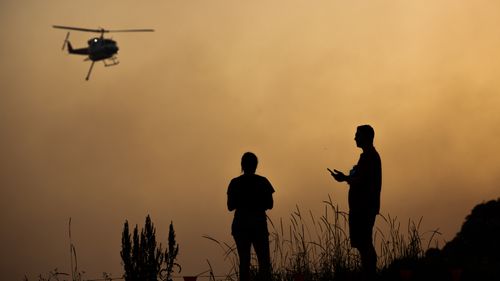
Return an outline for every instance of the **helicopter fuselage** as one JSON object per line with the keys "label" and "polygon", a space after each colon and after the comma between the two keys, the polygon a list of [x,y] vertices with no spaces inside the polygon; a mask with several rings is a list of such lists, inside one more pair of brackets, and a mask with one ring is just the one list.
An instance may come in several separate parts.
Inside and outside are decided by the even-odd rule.
{"label": "helicopter fuselage", "polygon": [[119,49],[115,41],[111,39],[97,38],[98,37],[88,40],[88,47],[86,48],[73,49],[71,44],[68,40],[68,51],[70,54],[87,55],[90,60],[94,61],[98,61],[108,59],[113,57],[117,53]]}
{"label": "helicopter fuselage", "polygon": [[118,51],[119,49],[116,43],[116,41],[109,39],[94,38],[88,41],[89,57],[92,61],[97,61],[110,58],[114,56]]}

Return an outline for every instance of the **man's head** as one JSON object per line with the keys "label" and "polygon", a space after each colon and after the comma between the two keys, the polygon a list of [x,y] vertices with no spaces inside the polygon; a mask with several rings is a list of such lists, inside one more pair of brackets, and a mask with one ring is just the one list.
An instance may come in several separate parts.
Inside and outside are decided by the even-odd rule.
{"label": "man's head", "polygon": [[254,174],[256,170],[258,164],[258,160],[256,155],[254,153],[250,152],[247,152],[243,154],[241,161],[241,165],[242,171],[246,174]]}
{"label": "man's head", "polygon": [[357,130],[355,136],[356,145],[361,148],[364,148],[373,146],[374,132],[373,128],[369,125],[361,125],[357,127]]}

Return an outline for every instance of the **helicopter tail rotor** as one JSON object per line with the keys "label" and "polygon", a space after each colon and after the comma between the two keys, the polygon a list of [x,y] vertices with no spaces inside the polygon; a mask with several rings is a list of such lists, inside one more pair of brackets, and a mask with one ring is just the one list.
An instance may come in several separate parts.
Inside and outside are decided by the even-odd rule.
{"label": "helicopter tail rotor", "polygon": [[67,32],[67,34],[64,41],[62,46],[62,50],[64,50],[66,45],[69,43],[69,39],[68,41],[70,33],[71,32]]}

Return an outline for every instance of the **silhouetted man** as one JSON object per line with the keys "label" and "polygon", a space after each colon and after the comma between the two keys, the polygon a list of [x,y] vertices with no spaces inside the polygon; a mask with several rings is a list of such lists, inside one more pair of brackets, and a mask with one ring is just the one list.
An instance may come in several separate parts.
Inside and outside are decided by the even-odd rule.
{"label": "silhouetted man", "polygon": [[251,252],[252,244],[257,255],[259,266],[259,274],[262,280],[270,280],[271,274],[271,269],[270,254],[266,210],[273,208],[273,197],[274,189],[269,181],[264,177],[255,174],[258,162],[256,155],[250,152],[246,152],[242,157],[241,162],[241,166],[243,174],[231,180],[227,193],[228,197],[227,204],[229,211],[235,210],[235,213],[232,225],[232,234],[235,240],[239,257],[239,267],[240,281],[249,281],[249,275]]}
{"label": "silhouetted man", "polygon": [[358,162],[347,175],[337,170],[330,171],[335,180],[339,182],[347,182],[350,186],[348,195],[349,211],[349,222],[351,246],[358,249],[361,257],[363,271],[368,276],[373,277],[376,272],[377,255],[372,240],[372,232],[376,216],[379,212],[380,208],[380,197],[382,177],[381,164],[381,160],[379,155],[373,145],[374,131],[372,127],[368,125],[357,126],[355,137],[356,145],[363,150]]}

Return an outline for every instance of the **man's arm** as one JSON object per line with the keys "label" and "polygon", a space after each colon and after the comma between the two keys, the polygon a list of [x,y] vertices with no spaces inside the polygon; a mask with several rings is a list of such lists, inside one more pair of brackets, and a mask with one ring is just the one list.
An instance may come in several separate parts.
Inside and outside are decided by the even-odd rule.
{"label": "man's arm", "polygon": [[335,169],[333,171],[328,168],[327,168],[331,175],[335,180],[339,182],[344,182],[345,180],[348,184],[349,182],[349,176],[346,175],[342,172]]}

